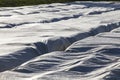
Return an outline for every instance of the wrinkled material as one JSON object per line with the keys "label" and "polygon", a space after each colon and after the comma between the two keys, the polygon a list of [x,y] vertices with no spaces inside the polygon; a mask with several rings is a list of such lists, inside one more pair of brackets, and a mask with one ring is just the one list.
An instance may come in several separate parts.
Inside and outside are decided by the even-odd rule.
{"label": "wrinkled material", "polygon": [[65,3],[59,3],[39,5],[32,6],[10,7],[1,7],[0,10],[0,80],[120,80],[120,54],[119,56],[120,50],[120,15],[119,17],[120,11],[120,2],[94,2],[90,1],[86,2],[82,1],[83,2],[77,1],[79,2]]}

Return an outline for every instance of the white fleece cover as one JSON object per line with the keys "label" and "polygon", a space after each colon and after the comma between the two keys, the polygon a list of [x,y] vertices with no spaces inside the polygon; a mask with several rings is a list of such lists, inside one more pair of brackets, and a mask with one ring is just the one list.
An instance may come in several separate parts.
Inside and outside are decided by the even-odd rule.
{"label": "white fleece cover", "polygon": [[30,6],[14,7],[1,7],[0,10],[0,80],[120,80],[120,57],[120,27],[120,2],[94,2],[90,1],[88,2],[80,1],[69,3],[59,3],[39,5]]}
{"label": "white fleece cover", "polygon": [[[0,79],[3,80],[44,80],[64,80],[62,79],[69,80],[119,80],[120,78],[120,55],[120,42],[119,37],[120,39],[120,33],[117,33],[113,31],[110,32],[102,33],[95,36],[86,38],[87,39],[80,40],[74,43],[70,46],[63,52],[64,51],[54,52],[48,53],[37,57],[23,64],[16,68],[11,71],[6,71],[0,74]],[[117,30],[120,28],[116,29]]]}

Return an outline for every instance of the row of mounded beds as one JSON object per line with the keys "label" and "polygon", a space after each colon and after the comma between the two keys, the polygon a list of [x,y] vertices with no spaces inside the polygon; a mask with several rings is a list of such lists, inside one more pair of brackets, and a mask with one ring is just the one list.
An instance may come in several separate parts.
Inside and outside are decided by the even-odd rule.
{"label": "row of mounded beds", "polygon": [[[6,70],[10,70],[13,69],[18,66],[29,60],[28,61],[38,56],[42,55],[50,52],[53,52],[53,51],[63,51],[74,42],[85,38],[90,36],[93,36],[95,35],[102,32],[107,32],[113,30],[114,28],[118,28],[120,24],[119,22],[118,23],[111,23],[112,24],[102,25],[97,27],[89,30],[89,31],[83,31],[83,32],[80,32],[78,34],[75,34],[75,35],[71,35],[67,37],[52,37],[45,40],[43,41],[40,40],[39,42],[38,39],[40,39],[41,37],[40,38],[37,38],[37,37],[30,37],[30,38],[26,38],[26,36],[21,36],[19,40],[19,36],[15,36],[21,34],[20,32],[19,34],[16,33],[16,34],[14,34],[14,30],[13,31],[8,31],[8,32],[6,31],[6,33],[5,32],[4,30],[3,33],[2,33],[2,31],[0,32],[2,36],[2,34],[6,34],[6,36],[3,36],[6,37],[7,36],[8,37],[8,40],[9,42],[2,43],[0,44],[0,72],[6,71]],[[83,51],[86,50],[87,48],[84,49],[84,47],[82,49]],[[37,39],[35,41],[33,40],[33,38]],[[30,33],[27,34],[26,35],[30,35]],[[7,38],[5,38],[5,41],[6,41]],[[9,40],[9,39],[13,39],[13,40]],[[23,38],[22,40],[21,37]],[[10,38],[8,36],[10,36]],[[11,37],[12,35],[13,37]],[[32,40],[34,41],[32,42]],[[8,35],[11,34],[11,35]],[[15,38],[15,41],[14,38]],[[32,32],[31,32],[32,33]],[[3,38],[4,39],[4,38]],[[77,49],[76,49],[77,50]],[[79,50],[79,49],[78,50]]]}
{"label": "row of mounded beds", "polygon": [[81,2],[65,3],[58,3],[42,5],[27,6],[15,7],[1,7],[0,10],[0,28],[10,28],[25,24],[34,23],[46,23],[57,22],[61,20],[64,20],[77,18],[81,16],[87,15],[100,14],[105,12],[116,11],[114,10],[119,10],[119,7],[120,9],[119,3],[109,2],[100,2],[102,3],[96,2],[83,2],[85,1]]}
{"label": "row of mounded beds", "polygon": [[[0,8],[0,18],[1,16],[0,23],[0,72],[13,69],[30,60],[38,56],[44,55],[42,54],[47,54],[54,51],[63,51],[74,42],[90,36],[93,36],[99,33],[104,32],[108,32],[120,26],[120,20],[119,16],[120,12],[119,7],[119,3],[109,2],[104,3],[104,2],[98,3],[100,2],[94,2],[96,3],[90,2],[74,2],[76,3],[63,4],[65,3],[59,4],[54,4],[38,6],[32,6],[9,8]],[[82,50],[86,52],[86,48],[83,47]],[[50,21],[48,21],[44,23],[44,19]],[[41,16],[42,17],[44,18],[42,20]],[[71,11],[73,12],[71,15]],[[56,13],[56,15],[54,14],[52,13]],[[43,10],[42,12],[40,11]],[[56,22],[53,21],[55,20]],[[43,23],[40,22],[42,21]]]}
{"label": "row of mounded beds", "polygon": [[[74,43],[70,46],[64,51],[57,51],[45,54],[32,59],[17,67],[11,70],[3,72],[0,75],[0,80],[120,80],[120,38],[120,28],[116,28],[118,29],[115,29],[110,32],[101,33],[95,36],[92,36],[78,41]],[[26,50],[29,49],[30,48],[25,48],[27,49],[22,53],[26,53],[26,52],[30,54],[31,52],[38,53],[33,49],[30,50],[32,51]],[[7,66],[11,67],[8,65],[7,65]],[[14,59],[13,62],[14,64]]]}

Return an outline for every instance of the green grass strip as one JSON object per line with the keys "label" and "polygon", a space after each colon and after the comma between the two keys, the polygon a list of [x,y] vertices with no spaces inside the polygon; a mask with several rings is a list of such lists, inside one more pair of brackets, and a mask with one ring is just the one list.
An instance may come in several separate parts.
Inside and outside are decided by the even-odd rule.
{"label": "green grass strip", "polygon": [[[81,1],[79,0],[0,0],[0,7],[10,7],[21,6],[32,5],[45,4],[55,3],[62,2],[66,2],[77,1]],[[118,0],[104,0],[107,1],[120,1]],[[94,1],[104,1],[102,0],[91,0]],[[88,0],[83,0],[86,1],[90,1]]]}

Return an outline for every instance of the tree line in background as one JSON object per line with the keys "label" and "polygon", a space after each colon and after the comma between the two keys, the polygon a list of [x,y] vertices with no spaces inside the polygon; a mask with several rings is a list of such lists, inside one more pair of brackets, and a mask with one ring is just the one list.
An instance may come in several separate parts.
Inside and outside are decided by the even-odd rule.
{"label": "tree line in background", "polygon": [[[12,7],[16,6],[20,6],[31,5],[44,4],[54,3],[59,2],[66,2],[79,1],[92,1],[90,0],[0,0],[0,7],[8,7],[12,6]],[[104,0],[107,1],[120,1],[118,0]],[[94,1],[105,1],[103,0],[91,0]]]}

